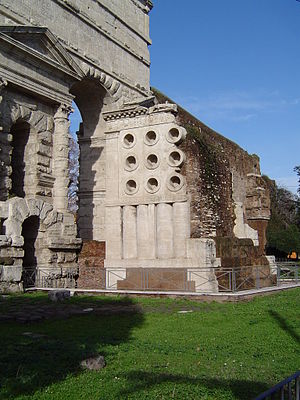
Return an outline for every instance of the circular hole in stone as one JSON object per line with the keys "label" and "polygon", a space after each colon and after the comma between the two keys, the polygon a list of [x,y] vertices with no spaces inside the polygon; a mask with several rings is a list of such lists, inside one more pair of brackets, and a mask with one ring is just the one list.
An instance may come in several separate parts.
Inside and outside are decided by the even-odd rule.
{"label": "circular hole in stone", "polygon": [[158,138],[157,134],[155,133],[157,132],[152,131],[148,131],[145,136],[145,143],[149,145],[153,145],[157,142]]}
{"label": "circular hole in stone", "polygon": [[168,136],[169,134],[169,141],[172,141],[170,142],[175,143],[179,141],[181,137],[179,130],[177,128],[173,128],[169,131]]}
{"label": "circular hole in stone", "polygon": [[136,181],[135,181],[131,179],[126,182],[126,191],[131,194],[135,193],[137,190],[137,185]]}
{"label": "circular hole in stone", "polygon": [[149,154],[151,155],[148,155],[147,160],[147,167],[153,169],[157,167],[158,163],[158,159],[157,155],[153,154]]}
{"label": "circular hole in stone", "polygon": [[170,190],[174,191],[178,191],[182,186],[182,179],[177,175],[173,175],[175,176],[171,176],[169,180],[169,185],[168,185]]}
{"label": "circular hole in stone", "polygon": [[182,161],[182,157],[180,153],[178,151],[174,151],[170,153],[169,158],[169,163],[174,166],[178,166]]}
{"label": "circular hole in stone", "polygon": [[157,191],[159,188],[159,183],[157,179],[152,177],[153,178],[149,178],[147,182],[147,187],[148,191],[153,193]]}
{"label": "circular hole in stone", "polygon": [[128,147],[132,147],[134,144],[135,139],[133,135],[129,133],[125,135],[123,141],[125,146]]}
{"label": "circular hole in stone", "polygon": [[126,169],[129,170],[134,170],[137,166],[137,161],[135,157],[131,155],[126,158]]}

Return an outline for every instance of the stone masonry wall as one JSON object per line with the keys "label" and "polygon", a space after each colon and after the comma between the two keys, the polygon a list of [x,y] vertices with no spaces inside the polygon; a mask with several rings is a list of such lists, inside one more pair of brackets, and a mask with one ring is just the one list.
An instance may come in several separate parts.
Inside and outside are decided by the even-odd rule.
{"label": "stone masonry wall", "polygon": [[150,59],[148,46],[151,42],[149,35],[149,20],[148,13],[152,7],[151,1],[129,0],[118,1],[114,0],[21,0],[2,0],[0,6],[0,25],[19,25],[46,26],[59,40],[84,71],[89,69],[92,76],[98,70],[98,77],[106,81],[105,85],[110,88],[118,82],[122,84],[124,95],[132,96],[133,91],[140,95],[149,95],[149,73]]}

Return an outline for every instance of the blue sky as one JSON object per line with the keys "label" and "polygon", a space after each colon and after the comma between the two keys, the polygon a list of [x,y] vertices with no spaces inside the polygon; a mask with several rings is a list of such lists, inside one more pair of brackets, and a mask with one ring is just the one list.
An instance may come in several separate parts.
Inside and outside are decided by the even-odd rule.
{"label": "blue sky", "polygon": [[[163,92],[213,129],[234,141],[250,153],[260,155],[262,172],[293,192],[297,190],[297,176],[293,171],[293,167],[300,164],[300,2],[293,0],[154,0],[154,7],[150,14],[150,33],[153,43],[150,47],[151,59],[151,85]],[[79,116],[74,115],[71,130]]]}
{"label": "blue sky", "polygon": [[234,141],[250,153],[256,153],[261,157],[261,172],[268,175],[292,191],[296,192],[297,178],[292,168],[300,162],[300,2],[291,0],[153,0],[154,7],[150,14],[150,32],[153,43],[150,48],[151,58],[151,85],[157,88],[177,102],[213,129]]}

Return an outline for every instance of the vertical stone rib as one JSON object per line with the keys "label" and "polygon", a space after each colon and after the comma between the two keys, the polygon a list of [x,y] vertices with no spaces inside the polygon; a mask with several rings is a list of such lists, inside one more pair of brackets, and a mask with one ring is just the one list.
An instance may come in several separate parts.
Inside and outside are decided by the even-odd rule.
{"label": "vertical stone rib", "polygon": [[157,227],[157,257],[163,259],[173,258],[173,220],[172,222],[173,214],[173,209],[172,204],[162,203],[157,205],[157,221],[156,219]]}
{"label": "vertical stone rib", "polygon": [[106,233],[106,259],[122,259],[122,210],[120,206],[115,207],[106,207],[105,217]]}
{"label": "vertical stone rib", "polygon": [[135,206],[124,206],[123,209],[123,259],[130,259],[137,258],[137,211]]}
{"label": "vertical stone rib", "polygon": [[174,241],[174,256],[177,258],[186,258],[186,239],[190,237],[189,211],[189,206],[188,202],[183,202],[179,203],[173,203],[173,219]]}
{"label": "vertical stone rib", "polygon": [[137,237],[138,259],[151,259],[155,258],[154,221],[154,213],[152,209],[154,210],[154,205],[138,205],[137,208]]}
{"label": "vertical stone rib", "polygon": [[106,155],[106,198],[110,201],[117,201],[119,197],[119,164],[118,141],[118,137],[110,137],[107,135],[105,146],[106,147],[105,151]]}
{"label": "vertical stone rib", "polygon": [[148,221],[149,237],[148,244],[149,258],[151,259],[155,259],[156,257],[157,252],[156,245],[156,205],[154,204],[149,204],[148,207]]}

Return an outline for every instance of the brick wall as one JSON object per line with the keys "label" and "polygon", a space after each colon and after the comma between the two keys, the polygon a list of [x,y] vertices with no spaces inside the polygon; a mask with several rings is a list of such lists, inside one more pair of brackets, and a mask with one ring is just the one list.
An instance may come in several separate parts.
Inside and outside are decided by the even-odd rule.
{"label": "brick wall", "polygon": [[81,251],[78,258],[79,270],[79,278],[77,281],[77,287],[87,289],[105,289],[105,272],[104,268],[105,250],[105,242],[91,241],[84,241]]}

